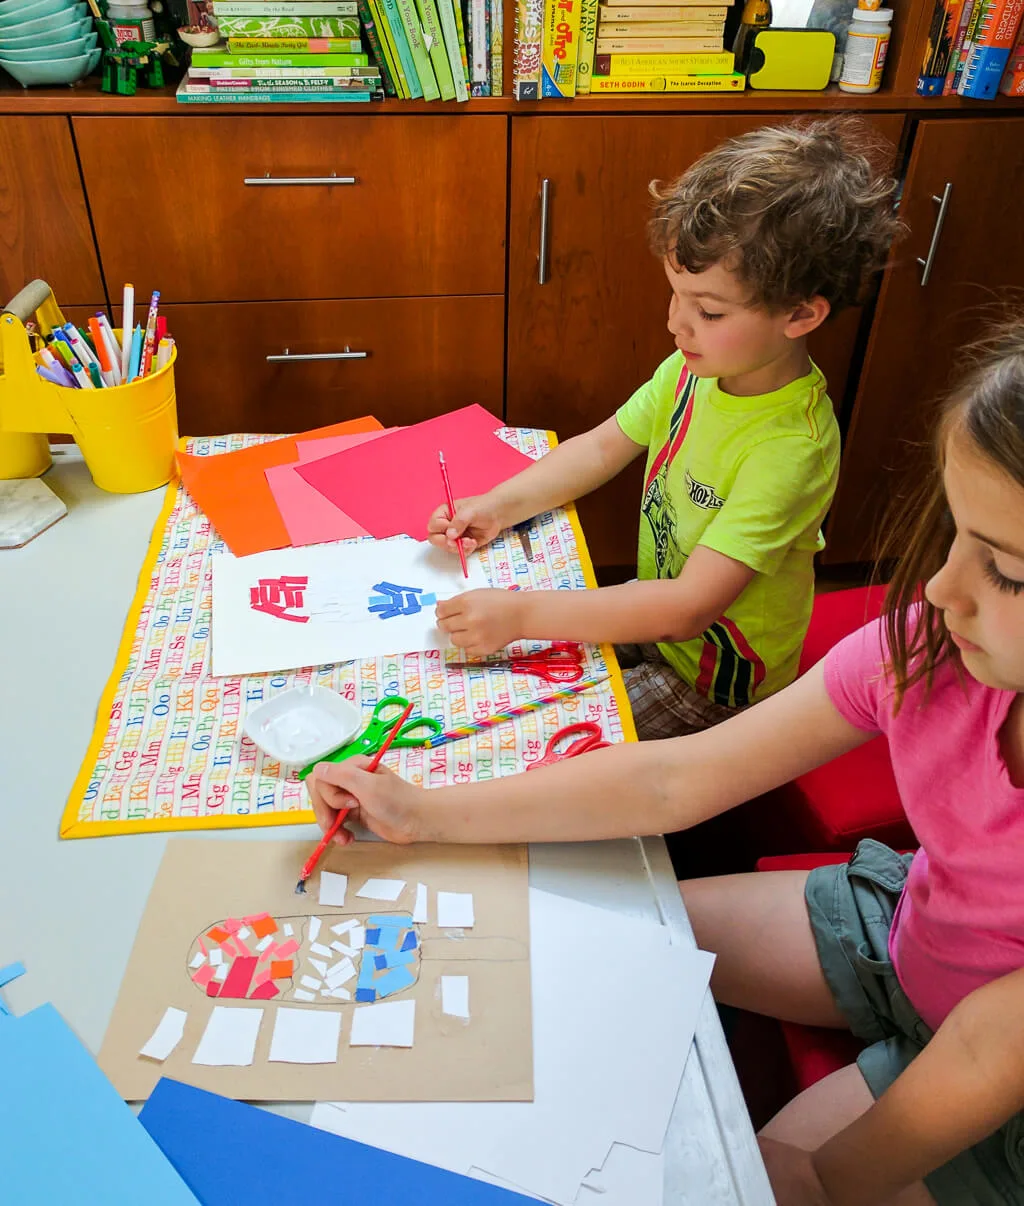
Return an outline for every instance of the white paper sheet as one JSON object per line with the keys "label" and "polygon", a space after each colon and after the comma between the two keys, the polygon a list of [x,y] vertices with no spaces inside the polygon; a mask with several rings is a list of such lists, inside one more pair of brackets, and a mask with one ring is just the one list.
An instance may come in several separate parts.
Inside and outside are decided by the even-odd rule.
{"label": "white paper sheet", "polygon": [[138,1054],[160,1062],[164,1061],[175,1049],[183,1036],[185,1023],[187,1019],[187,1011],[172,1007],[168,1007],[153,1034]]}
{"label": "white paper sheet", "polygon": [[310,917],[309,928],[308,934],[309,940],[312,944],[317,941],[320,933],[322,923],[318,917]]}
{"label": "white paper sheet", "polygon": [[341,1022],[341,1014],[334,1009],[300,1010],[279,1006],[276,1013],[268,1060],[274,1062],[317,1064],[337,1062]]}
{"label": "white paper sheet", "polygon": [[351,991],[339,987],[321,990],[321,996],[324,996],[344,1001],[351,1001]]}
{"label": "white paper sheet", "polygon": [[353,929],[359,924],[355,918],[335,925],[330,927],[332,932],[340,937]]}
{"label": "white paper sheet", "polygon": [[352,948],[357,951],[362,949],[365,944],[365,927],[358,925],[351,932],[349,938],[349,942]]}
{"label": "white paper sheet", "polygon": [[[573,1206],[590,1170],[603,1168],[615,1142],[650,1152],[660,1152],[714,960],[704,952],[669,945],[668,930],[657,924],[531,889],[531,956],[535,1065],[535,1100],[531,1103],[352,1103],[317,1104],[310,1121],[340,1134],[468,1175],[475,1168],[562,1206]],[[629,968],[644,968],[641,983],[632,975],[608,976],[608,951],[629,951]],[[591,1195],[580,1206],[604,1206]],[[635,1018],[635,1025],[623,1026],[622,1018]]]}
{"label": "white paper sheet", "polygon": [[266,935],[256,944],[255,949],[257,952],[261,953],[274,944],[274,937],[271,935]]}
{"label": "white paper sheet", "polygon": [[391,540],[353,542],[275,550],[238,558],[226,552],[212,556],[212,675],[247,675],[391,654],[448,648],[448,640],[435,624],[436,601],[489,585],[479,557],[468,557],[469,579],[464,579],[457,559],[427,543],[402,537]]}
{"label": "white paper sheet", "polygon": [[442,1010],[444,1014],[468,1020],[470,1016],[469,1005],[469,976],[441,976],[441,992]]}
{"label": "white paper sheet", "polygon": [[351,1046],[413,1047],[414,1042],[415,1000],[406,1000],[361,1006],[354,1011],[350,1038]]}
{"label": "white paper sheet", "polygon": [[264,1011],[260,1008],[218,1006],[214,1007],[203,1035],[192,1060],[195,1064],[218,1066],[243,1066],[252,1064],[257,1039]]}
{"label": "white paper sheet", "polygon": [[664,1156],[641,1151],[623,1144],[614,1144],[603,1167],[588,1174],[577,1195],[575,1206],[664,1206]]}
{"label": "white paper sheet", "polygon": [[220,966],[223,962],[223,953],[218,947],[209,951],[209,963],[215,967]]}
{"label": "white paper sheet", "polygon": [[405,881],[392,879],[369,878],[356,893],[357,897],[394,902],[399,898],[405,886]]}
{"label": "white paper sheet", "polygon": [[322,960],[314,959],[310,958],[310,964],[318,973],[322,978],[326,976],[328,969],[328,964]]}
{"label": "white paper sheet", "polygon": [[416,890],[416,895],[413,913],[413,922],[417,924],[427,924],[429,920],[428,899],[428,888],[426,884],[418,883]]}
{"label": "white paper sheet", "polygon": [[347,892],[348,876],[343,874],[335,873],[326,870],[321,872],[318,901],[320,905],[344,907]]}
{"label": "white paper sheet", "polygon": [[320,989],[322,985],[322,981],[314,977],[307,975],[303,975],[300,980],[301,985],[306,989],[315,990]]}
{"label": "white paper sheet", "polygon": [[252,931],[248,926],[242,926],[238,931],[238,937],[243,940],[247,940]]}
{"label": "white paper sheet", "polygon": [[329,988],[334,988],[347,982],[357,973],[353,961],[349,958],[344,958],[326,971],[324,979]]}
{"label": "white paper sheet", "polygon": [[296,989],[293,994],[294,999],[306,1002],[312,1002],[316,1000],[315,994],[301,989]]}
{"label": "white paper sheet", "polygon": [[348,946],[339,941],[335,941],[330,944],[333,951],[344,956],[351,957],[356,953],[356,948]]}
{"label": "white paper sheet", "polygon": [[317,954],[329,958],[331,957],[331,953],[330,948],[320,943],[315,942],[311,944],[311,950]]}
{"label": "white paper sheet", "polygon": [[283,931],[286,936],[294,936],[294,926],[290,923],[285,923],[283,927]]}
{"label": "white paper sheet", "polygon": [[222,982],[226,980],[229,972],[229,964],[225,963],[221,963],[216,969],[214,973],[213,979],[218,982]]}
{"label": "white paper sheet", "polygon": [[471,928],[474,924],[474,912],[473,895],[469,893],[459,893],[439,891],[436,896],[437,906],[437,927],[442,928]]}
{"label": "white paper sheet", "polygon": [[193,957],[189,964],[190,968],[195,969],[202,965],[206,962],[206,956],[201,951],[197,951]]}

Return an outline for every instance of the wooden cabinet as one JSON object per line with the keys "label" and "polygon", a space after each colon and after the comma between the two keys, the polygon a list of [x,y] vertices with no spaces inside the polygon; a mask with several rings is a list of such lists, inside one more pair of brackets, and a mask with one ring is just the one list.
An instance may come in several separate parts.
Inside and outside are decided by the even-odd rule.
{"label": "wooden cabinet", "polygon": [[25,284],[38,277],[47,280],[61,304],[103,306],[105,296],[67,117],[1,116],[0,121],[0,306],[10,300]]}
{"label": "wooden cabinet", "polygon": [[[384,117],[250,116],[119,117],[75,118],[74,127],[104,268],[112,289],[132,280],[143,295],[159,287],[166,302],[229,301],[503,293],[507,119],[500,116],[393,116]],[[130,165],[130,171],[111,171],[118,163]]]}
{"label": "wooden cabinet", "polygon": [[[1024,240],[1017,212],[1024,189],[1024,138],[1018,121],[974,118],[961,120],[928,120],[918,123],[904,188],[901,211],[910,235],[896,248],[883,280],[848,430],[838,492],[828,527],[825,560],[833,564],[871,559],[888,506],[913,487],[926,463],[936,401],[949,384],[959,348],[977,336],[991,316],[998,291],[1024,282]],[[925,284],[920,259],[926,259],[933,248],[930,276]],[[949,189],[943,222],[937,231],[941,198]]]}
{"label": "wooden cabinet", "polygon": [[[670,179],[719,142],[764,124],[764,117],[750,114],[731,116],[580,116],[521,118],[513,123],[510,210],[507,418],[508,424],[552,427],[565,439],[613,413],[674,349],[666,327],[669,290],[661,265],[648,250],[646,228],[650,205],[647,186],[652,179]],[[580,512],[596,565],[627,565],[635,559],[640,465],[582,502]],[[811,350],[828,376],[831,396],[838,405],[843,393],[860,317],[857,313],[839,316],[815,337]],[[872,123],[897,146],[904,118],[887,114]],[[545,283],[539,281],[543,181],[547,183]]]}
{"label": "wooden cabinet", "polygon": [[[501,295],[489,297],[418,298],[351,301],[169,305],[163,310],[178,347],[176,382],[180,431],[189,435],[245,431],[269,432],[298,431],[373,412],[385,426],[409,424],[476,401],[500,416],[503,392],[504,304]],[[297,357],[347,352],[353,359],[304,360]],[[285,354],[295,359],[267,360]]]}

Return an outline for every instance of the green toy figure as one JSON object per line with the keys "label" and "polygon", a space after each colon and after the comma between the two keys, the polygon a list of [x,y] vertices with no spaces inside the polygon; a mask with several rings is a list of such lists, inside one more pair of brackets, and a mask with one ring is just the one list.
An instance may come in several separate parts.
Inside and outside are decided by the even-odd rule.
{"label": "green toy figure", "polygon": [[104,45],[103,68],[101,91],[127,96],[136,95],[139,70],[144,70],[144,83],[150,88],[161,88],[164,84],[162,57],[170,48],[170,42],[126,41],[118,46],[108,23],[97,22]]}

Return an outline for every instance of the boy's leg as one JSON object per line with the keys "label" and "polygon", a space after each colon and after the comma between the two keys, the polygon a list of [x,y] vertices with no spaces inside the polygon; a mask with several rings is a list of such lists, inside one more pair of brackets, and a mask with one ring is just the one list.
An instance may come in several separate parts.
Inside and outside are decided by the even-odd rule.
{"label": "boy's leg", "polygon": [[738,710],[715,703],[696,691],[677,674],[661,655],[656,645],[622,645],[616,647],[638,735],[641,740],[653,740],[681,736],[709,728],[736,714]]}

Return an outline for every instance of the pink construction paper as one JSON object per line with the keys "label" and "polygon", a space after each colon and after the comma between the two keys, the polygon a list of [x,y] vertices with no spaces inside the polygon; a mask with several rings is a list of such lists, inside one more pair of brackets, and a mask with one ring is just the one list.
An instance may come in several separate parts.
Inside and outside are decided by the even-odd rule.
{"label": "pink construction paper", "polygon": [[[301,478],[296,471],[300,461],[289,464],[269,467],[264,472],[293,548],[368,535],[367,531]],[[348,436],[332,437],[311,441],[314,446],[331,445],[319,454],[329,454],[352,447],[384,432],[368,432]],[[302,460],[315,459],[317,454],[315,449],[306,454],[299,452]]]}
{"label": "pink construction paper", "polygon": [[425,539],[428,517],[446,499],[437,456],[443,451],[454,498],[484,493],[532,464],[532,460],[493,434],[503,423],[477,404],[376,438],[360,447],[347,449],[297,467],[296,473],[378,540],[404,533],[418,540]]}
{"label": "pink construction paper", "polygon": [[390,427],[377,431],[338,436],[322,437],[298,443],[299,464],[321,459],[325,456],[335,453],[401,429],[397,427]]}

